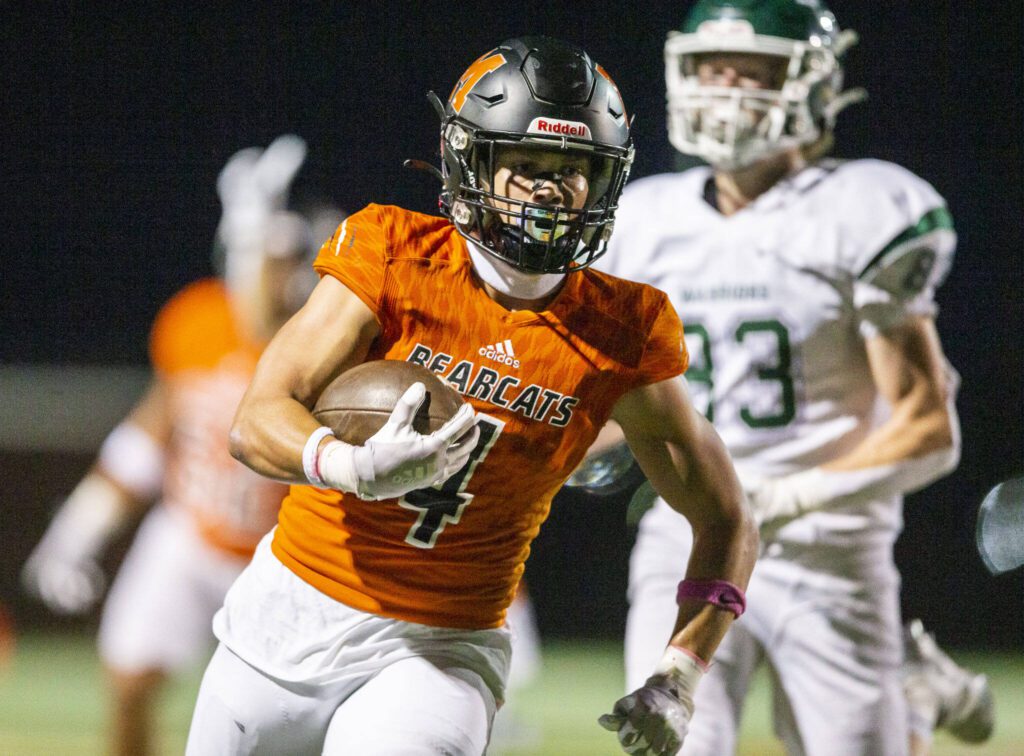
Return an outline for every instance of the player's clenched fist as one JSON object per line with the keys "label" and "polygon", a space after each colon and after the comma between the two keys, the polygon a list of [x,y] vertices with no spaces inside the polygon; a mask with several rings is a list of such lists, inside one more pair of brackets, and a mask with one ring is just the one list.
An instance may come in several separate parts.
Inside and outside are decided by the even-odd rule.
{"label": "player's clenched fist", "polygon": [[704,663],[685,650],[670,645],[654,673],[642,687],[617,701],[611,714],[606,714],[599,718],[600,726],[617,733],[621,746],[626,753],[644,756],[674,756],[682,746],[694,710],[693,695],[696,686],[706,669]]}

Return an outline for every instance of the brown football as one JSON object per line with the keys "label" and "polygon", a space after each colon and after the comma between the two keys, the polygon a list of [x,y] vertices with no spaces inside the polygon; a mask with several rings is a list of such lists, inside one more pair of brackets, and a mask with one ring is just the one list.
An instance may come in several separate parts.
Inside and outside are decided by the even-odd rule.
{"label": "brown football", "polygon": [[342,373],[331,382],[320,395],[313,410],[313,414],[321,424],[331,428],[337,438],[351,444],[362,444],[385,424],[398,400],[412,383],[419,381],[427,388],[427,396],[413,423],[414,429],[421,433],[428,433],[436,430],[455,414],[463,403],[463,398],[457,391],[426,368],[412,363],[396,360],[376,360],[361,364]]}

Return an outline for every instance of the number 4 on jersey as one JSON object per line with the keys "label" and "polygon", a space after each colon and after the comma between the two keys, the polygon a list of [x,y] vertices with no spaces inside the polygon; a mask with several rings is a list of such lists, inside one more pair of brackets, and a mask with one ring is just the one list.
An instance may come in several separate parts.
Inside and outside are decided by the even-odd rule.
{"label": "number 4 on jersey", "polygon": [[480,429],[479,437],[467,463],[446,481],[433,487],[412,491],[399,500],[399,505],[405,508],[418,511],[419,515],[405,539],[406,543],[421,548],[433,548],[439,535],[449,523],[454,524],[458,523],[466,506],[475,498],[465,490],[477,466],[483,461],[501,433],[505,423],[486,415],[477,412],[477,423]]}

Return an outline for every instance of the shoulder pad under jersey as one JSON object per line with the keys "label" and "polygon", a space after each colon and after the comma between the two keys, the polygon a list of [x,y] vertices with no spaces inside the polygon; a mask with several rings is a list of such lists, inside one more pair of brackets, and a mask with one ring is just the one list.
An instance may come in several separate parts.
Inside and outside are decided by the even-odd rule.
{"label": "shoulder pad under jersey", "polygon": [[951,267],[956,241],[952,217],[943,199],[930,184],[899,165],[877,160],[860,160],[847,163],[837,168],[835,178],[843,183],[844,212],[851,214],[850,222],[845,231],[853,237],[853,243],[846,245],[848,270],[856,279],[875,286],[901,298],[909,298],[941,284]]}

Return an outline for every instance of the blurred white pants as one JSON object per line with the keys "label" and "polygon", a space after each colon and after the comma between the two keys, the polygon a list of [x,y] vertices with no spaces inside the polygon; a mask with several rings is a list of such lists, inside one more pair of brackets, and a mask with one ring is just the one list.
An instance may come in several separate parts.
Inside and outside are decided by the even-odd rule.
{"label": "blurred white pants", "polygon": [[[735,752],[742,708],[752,675],[763,661],[768,665],[773,691],[774,730],[791,756],[903,756],[909,747],[908,718],[900,674],[902,650],[899,611],[899,578],[890,553],[831,552],[806,546],[785,548],[777,543],[758,561],[747,590],[747,610],[728,632],[695,696],[696,710],[682,752],[685,756],[725,756]],[[684,575],[692,547],[692,533],[686,520],[660,500],[643,516],[630,563],[630,603],[626,635],[627,690],[637,689],[652,672],[671,635],[676,617],[675,588]]]}
{"label": "blurred white pants", "polygon": [[123,673],[139,673],[155,669],[174,672],[197,663],[208,655],[214,644],[211,622],[228,589],[244,568],[247,561],[220,551],[203,541],[185,517],[158,504],[147,513],[116,576],[102,611],[98,642],[101,659],[108,667]]}

